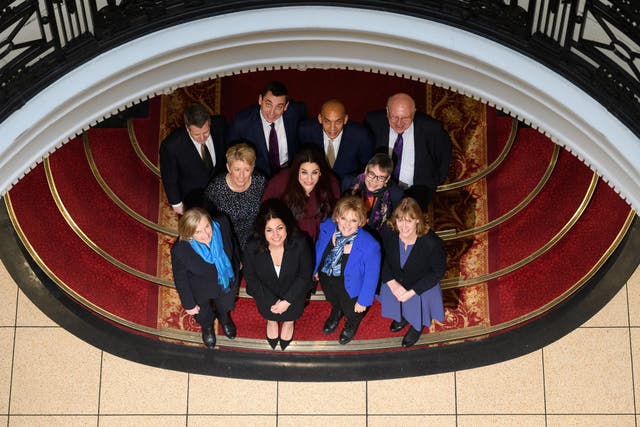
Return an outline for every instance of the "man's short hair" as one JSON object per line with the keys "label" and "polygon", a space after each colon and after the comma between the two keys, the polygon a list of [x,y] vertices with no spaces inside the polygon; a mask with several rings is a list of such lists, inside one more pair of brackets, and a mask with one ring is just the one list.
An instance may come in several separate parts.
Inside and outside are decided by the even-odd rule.
{"label": "man's short hair", "polygon": [[184,122],[187,127],[192,125],[196,127],[201,128],[206,122],[210,121],[210,115],[208,111],[200,104],[193,104],[186,108],[183,114]]}
{"label": "man's short hair", "polygon": [[269,92],[270,92],[277,97],[281,96],[285,96],[287,101],[289,100],[288,96],[288,92],[286,86],[282,82],[278,81],[271,81],[264,86],[262,90],[261,95],[263,97]]}
{"label": "man's short hair", "polygon": [[369,161],[366,166],[366,171],[369,171],[371,167],[377,166],[388,175],[392,174],[394,168],[394,164],[392,159],[390,158],[388,154],[384,153],[376,153]]}

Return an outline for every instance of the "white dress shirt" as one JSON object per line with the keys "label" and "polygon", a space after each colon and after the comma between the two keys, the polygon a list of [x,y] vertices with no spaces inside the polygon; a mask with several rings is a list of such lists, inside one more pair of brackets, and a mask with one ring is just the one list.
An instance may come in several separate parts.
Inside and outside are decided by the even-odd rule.
{"label": "white dress shirt", "polygon": [[[412,186],[414,178],[415,158],[414,122],[403,132],[403,145],[399,179],[399,185],[404,188]],[[398,134],[390,126],[389,137],[389,155],[393,156],[393,150]]]}

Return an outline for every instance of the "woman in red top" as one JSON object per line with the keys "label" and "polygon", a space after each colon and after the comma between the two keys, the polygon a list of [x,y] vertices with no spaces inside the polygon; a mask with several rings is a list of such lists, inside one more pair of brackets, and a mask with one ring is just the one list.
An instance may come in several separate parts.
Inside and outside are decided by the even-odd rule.
{"label": "woman in red top", "polygon": [[340,187],[339,182],[329,167],[323,152],[315,148],[308,147],[301,150],[296,154],[289,168],[284,169],[270,180],[263,194],[263,201],[272,198],[279,198],[287,205],[292,212],[297,222],[299,229],[309,235],[314,243],[317,238],[320,223],[325,219],[330,217],[336,202],[340,196]]}

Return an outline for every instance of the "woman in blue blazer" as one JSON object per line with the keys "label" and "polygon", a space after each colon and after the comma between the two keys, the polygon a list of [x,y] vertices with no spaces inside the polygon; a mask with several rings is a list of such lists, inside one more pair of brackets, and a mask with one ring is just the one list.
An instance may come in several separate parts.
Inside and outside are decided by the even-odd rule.
{"label": "woman in blue blazer", "polygon": [[341,318],[346,317],[344,327],[339,337],[339,344],[346,344],[352,340],[368,306],[372,305],[379,279],[381,260],[380,244],[363,227],[367,220],[366,209],[361,198],[354,196],[345,196],[337,202],[331,219],[325,220],[320,226],[319,236],[316,245],[316,254],[315,273],[320,282],[326,298],[332,304],[332,310],[323,327],[323,333],[329,334],[335,331]]}

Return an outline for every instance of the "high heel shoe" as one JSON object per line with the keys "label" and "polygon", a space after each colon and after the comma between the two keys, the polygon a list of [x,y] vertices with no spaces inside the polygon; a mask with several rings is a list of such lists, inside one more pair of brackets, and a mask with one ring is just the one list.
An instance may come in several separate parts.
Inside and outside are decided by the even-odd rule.
{"label": "high heel shoe", "polygon": [[268,343],[273,350],[275,350],[279,340],[279,338],[270,338],[267,336],[266,338]]}
{"label": "high heel shoe", "polygon": [[[280,335],[280,349],[284,351],[291,342],[293,340],[294,328],[293,322],[285,322],[283,325]],[[291,334],[290,339],[286,340],[282,338],[282,334],[286,328],[288,331],[289,327],[291,330]]]}
{"label": "high heel shoe", "polygon": [[285,340],[281,338],[280,339],[280,347],[283,352],[292,341],[292,337],[290,340]]}

